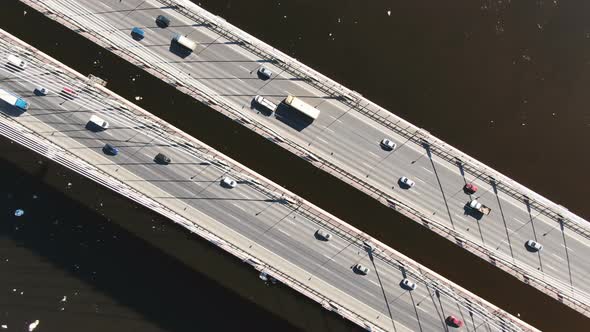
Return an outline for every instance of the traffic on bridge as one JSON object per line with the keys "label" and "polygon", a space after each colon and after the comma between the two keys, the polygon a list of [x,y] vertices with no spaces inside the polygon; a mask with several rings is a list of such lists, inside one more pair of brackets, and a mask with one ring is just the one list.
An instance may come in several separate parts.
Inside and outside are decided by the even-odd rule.
{"label": "traffic on bridge", "polygon": [[490,304],[299,197],[250,170],[102,87],[95,79],[87,78],[0,30],[0,74],[1,102],[0,133],[91,178],[96,181],[163,214],[262,271],[320,303],[325,307],[370,330],[431,331],[464,326],[467,330],[512,331],[536,331],[532,327]]}
{"label": "traffic on bridge", "polygon": [[586,315],[590,315],[590,266],[586,258],[590,253],[590,228],[585,220],[452,147],[422,129],[418,128],[284,54],[188,1],[155,0],[99,1],[52,0],[41,3],[22,0],[46,15],[62,23],[203,102],[352,185],[473,253]]}

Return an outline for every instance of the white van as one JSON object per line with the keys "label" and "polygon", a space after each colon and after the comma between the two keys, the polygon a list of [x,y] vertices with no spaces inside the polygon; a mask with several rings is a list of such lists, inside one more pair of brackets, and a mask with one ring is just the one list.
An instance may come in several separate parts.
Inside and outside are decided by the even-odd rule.
{"label": "white van", "polygon": [[277,106],[278,105],[276,105],[267,99],[259,95],[257,95],[254,97],[254,101],[258,104],[266,108],[272,112],[273,112],[276,110]]}
{"label": "white van", "polygon": [[89,120],[88,123],[95,127],[99,128],[97,129],[106,130],[108,127],[109,129],[109,123],[101,118],[95,115],[92,115]]}
{"label": "white van", "polygon": [[182,35],[178,34],[176,34],[173,38],[172,40],[174,41],[185,48],[191,51],[195,50],[197,46],[196,42]]}
{"label": "white van", "polygon": [[8,63],[9,64],[16,67],[20,69],[25,69],[27,65],[27,63],[23,60],[14,55],[10,54],[7,59]]}

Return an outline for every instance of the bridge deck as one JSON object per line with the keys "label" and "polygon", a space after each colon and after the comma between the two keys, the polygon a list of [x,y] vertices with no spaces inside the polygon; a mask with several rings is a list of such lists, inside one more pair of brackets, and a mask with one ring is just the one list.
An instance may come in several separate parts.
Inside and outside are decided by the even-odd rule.
{"label": "bridge deck", "polygon": [[[438,275],[223,155],[45,55],[0,30],[0,60],[13,53],[28,62],[25,70],[16,70],[9,66],[0,66],[0,86],[25,98],[31,105],[25,114],[5,103],[0,104],[0,133],[91,178],[96,181],[165,215],[290,286],[362,326],[371,326],[377,330],[444,330],[444,317],[451,314],[466,320],[468,330],[481,327],[490,331],[499,331],[503,328],[515,331],[535,329]],[[85,128],[91,115],[97,115],[111,123],[106,131],[94,132]],[[418,283],[418,289],[409,293],[398,285],[405,276]],[[319,228],[329,230],[334,236],[329,242],[319,241],[313,234]],[[366,276],[357,275],[350,267],[360,262],[373,270]],[[220,179],[228,175],[239,182],[235,189],[227,189],[220,185]],[[170,165],[157,165],[152,159],[158,153],[164,153],[173,159]],[[106,156],[101,149],[107,142],[119,147],[119,155]],[[50,90],[48,96],[37,96],[31,91],[40,85]],[[372,241],[377,248],[372,255],[364,248],[363,241]],[[64,86],[76,92],[75,97],[63,93]]]}
{"label": "bridge deck", "polygon": [[[586,258],[590,253],[590,231],[587,222],[479,162],[312,70],[196,6],[184,1],[155,0],[97,1],[50,0],[40,4],[22,0],[61,22],[94,40],[174,85],[235,119],[245,119],[244,124],[346,181],[384,203],[395,202],[396,209],[444,236],[589,316],[590,294],[590,266]],[[283,109],[270,117],[252,108],[252,97],[258,93],[278,104],[288,94],[296,95],[321,110],[320,117],[311,124],[302,122]],[[183,58],[171,51],[170,40],[175,32],[188,35],[199,44],[194,53]],[[492,208],[491,215],[478,219],[469,214],[465,206],[472,197]],[[378,142],[385,137],[392,138],[399,146],[392,152],[382,151]],[[172,17],[172,25],[166,29],[159,28],[153,19],[161,13]],[[531,238],[545,245],[543,251],[531,254],[523,244]],[[263,64],[276,74],[265,82],[257,77],[256,71]],[[396,181],[406,175],[417,183],[411,190],[402,190]],[[471,197],[461,192],[465,182],[474,182],[481,190]],[[146,37],[139,42],[131,38],[130,31],[134,25],[146,30]]]}

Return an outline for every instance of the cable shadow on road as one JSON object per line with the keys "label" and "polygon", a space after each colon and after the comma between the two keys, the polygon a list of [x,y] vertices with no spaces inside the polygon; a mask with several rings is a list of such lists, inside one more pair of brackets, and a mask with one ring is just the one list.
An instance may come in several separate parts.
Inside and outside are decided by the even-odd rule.
{"label": "cable shadow on road", "polygon": [[440,178],[435,164],[433,159],[431,150],[430,149],[430,145],[427,143],[422,143],[423,148],[426,150],[427,155],[429,159],[440,190],[446,210],[448,214],[449,220],[454,231],[455,227],[454,222],[450,210],[443,186],[440,180]]}

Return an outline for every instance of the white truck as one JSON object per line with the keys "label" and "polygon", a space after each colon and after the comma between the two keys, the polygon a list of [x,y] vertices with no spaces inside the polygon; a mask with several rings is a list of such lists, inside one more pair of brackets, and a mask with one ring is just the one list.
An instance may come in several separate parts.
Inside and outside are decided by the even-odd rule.
{"label": "white truck", "polygon": [[22,111],[26,111],[28,109],[29,105],[25,100],[15,95],[8,91],[1,89],[0,90],[0,99],[1,99],[5,102],[22,110]]}
{"label": "white truck", "polygon": [[187,37],[180,34],[176,34],[173,38],[172,40],[187,49],[191,51],[195,50],[197,46],[197,43]]}
{"label": "white truck", "polygon": [[25,61],[11,54],[7,58],[8,65],[9,64],[22,70],[26,68],[27,64]]}
{"label": "white truck", "polygon": [[475,199],[469,203],[469,207],[472,209],[477,211],[485,215],[489,215],[491,211],[491,208],[488,207],[479,202]]}
{"label": "white truck", "polygon": [[311,120],[315,120],[320,115],[320,111],[312,106],[304,102],[300,99],[294,96],[290,95],[283,101],[292,108],[296,110],[310,118]]}
{"label": "white truck", "polygon": [[100,130],[105,130],[109,128],[109,123],[101,118],[95,115],[92,115],[89,120],[87,126],[91,127],[91,129]]}

